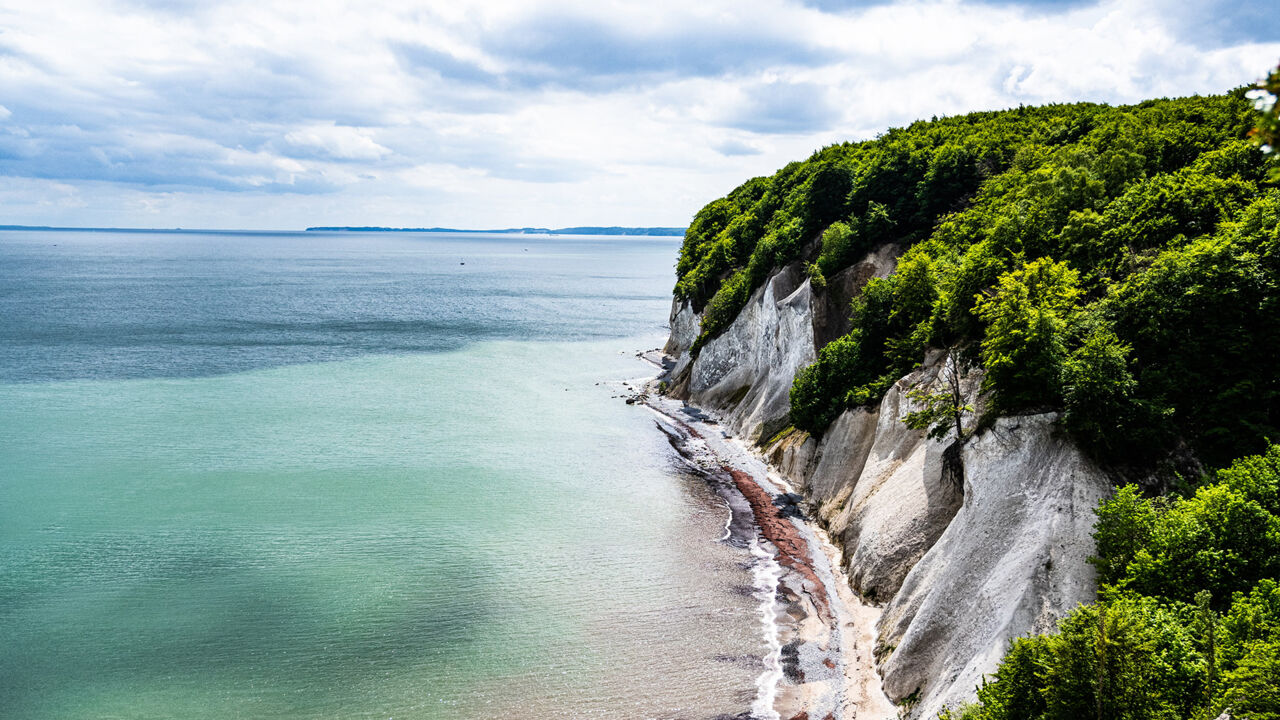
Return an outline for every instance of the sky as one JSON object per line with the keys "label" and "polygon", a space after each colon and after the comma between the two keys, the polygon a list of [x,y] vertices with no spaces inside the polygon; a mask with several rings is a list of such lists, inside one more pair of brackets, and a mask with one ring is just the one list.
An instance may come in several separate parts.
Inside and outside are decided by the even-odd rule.
{"label": "sky", "polygon": [[296,230],[313,225],[488,228],[590,225],[685,226],[698,209],[753,176],[766,175],[831,143],[867,139],[917,119],[1051,102],[1132,102],[1152,97],[1218,93],[1259,79],[1280,60],[1280,15],[1269,0],[1106,0],[1099,2],[1068,0],[871,0],[415,1],[0,0],[0,224]]}

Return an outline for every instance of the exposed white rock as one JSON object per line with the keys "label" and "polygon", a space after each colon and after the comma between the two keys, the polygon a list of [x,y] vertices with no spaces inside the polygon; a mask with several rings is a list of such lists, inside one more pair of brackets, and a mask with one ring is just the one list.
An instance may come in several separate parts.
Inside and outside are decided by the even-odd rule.
{"label": "exposed white rock", "polygon": [[721,334],[703,346],[693,367],[689,387],[690,399],[694,404],[722,411],[726,424],[752,441],[781,428],[790,409],[789,394],[795,373],[815,360],[812,323],[812,294],[808,280],[796,265],[790,265],[773,276],[753,293],[733,323]]}
{"label": "exposed white rock", "polygon": [[673,297],[672,309],[669,317],[670,327],[670,334],[663,351],[667,355],[676,358],[676,364],[671,373],[674,376],[680,374],[691,361],[690,349],[699,334],[701,318],[699,314],[694,313],[691,302]]}
{"label": "exposed white rock", "polygon": [[[870,599],[883,602],[894,596],[908,572],[942,534],[961,504],[961,489],[955,481],[943,475],[943,454],[948,443],[928,439],[923,431],[908,428],[900,419],[915,407],[906,395],[916,387],[932,393],[938,389],[944,357],[936,353],[919,369],[899,380],[886,394],[875,412],[859,409],[845,411],[826,432],[819,450],[820,460],[803,486],[821,521],[840,542],[846,555],[847,571],[855,589]],[[961,390],[972,404],[981,382],[976,372],[964,377]]]}
{"label": "exposed white rock", "polygon": [[1076,605],[1092,601],[1095,589],[1094,571],[1086,561],[1095,549],[1090,535],[1096,506],[1111,490],[1110,480],[1067,439],[1056,424],[1057,414],[1000,418],[991,429],[970,440],[962,451],[966,476],[964,504],[933,547],[917,562],[884,612],[880,635],[881,646],[894,649],[881,666],[887,694],[899,701],[920,690],[913,716],[932,718],[941,708],[971,699],[983,675],[994,671],[1012,637],[1048,630]]}
{"label": "exposed white rock", "polygon": [[[865,596],[886,605],[879,631],[885,692],[899,702],[920,690],[910,716],[930,719],[943,707],[972,699],[983,675],[994,671],[1012,637],[1048,630],[1077,604],[1092,601],[1096,582],[1086,559],[1095,551],[1091,536],[1095,505],[1110,492],[1110,481],[1059,430],[1053,415],[1006,418],[962,446],[964,487],[943,467],[947,441],[932,441],[900,420],[914,407],[907,393],[914,388],[941,390],[947,373],[945,356],[936,353],[892,387],[876,408],[844,411],[819,439],[799,431],[788,435],[765,451],[777,471],[807,497],[809,507],[843,551],[850,584]],[[670,377],[686,377],[689,402],[716,412],[727,427],[752,442],[779,430],[789,411],[789,391],[796,372],[814,360],[818,343],[839,330],[837,313],[848,301],[830,292],[816,299],[799,264],[785,267],[754,292],[733,323],[692,358],[689,351],[699,332],[700,318],[687,302],[673,302],[670,339],[665,350],[678,361]],[[900,249],[889,245],[868,256],[839,281],[851,294],[871,277],[890,273]],[[980,371],[963,376],[960,391],[966,402],[982,410]]]}
{"label": "exposed white rock", "polygon": [[854,588],[868,598],[882,602],[892,597],[913,565],[929,549],[946,527],[959,505],[959,491],[942,483],[942,444],[923,438],[923,432],[909,429],[899,419],[904,411],[900,387],[895,386],[886,396],[877,416],[861,415],[877,421],[870,436],[872,444],[861,473],[857,476],[838,512],[829,518],[830,532],[841,537],[846,556],[847,570]]}

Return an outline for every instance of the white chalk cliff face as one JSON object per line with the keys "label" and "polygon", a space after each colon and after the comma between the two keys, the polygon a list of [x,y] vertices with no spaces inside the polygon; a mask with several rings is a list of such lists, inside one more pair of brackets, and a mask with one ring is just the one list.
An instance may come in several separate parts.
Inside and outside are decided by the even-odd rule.
{"label": "white chalk cliff face", "polygon": [[1056,413],[998,419],[993,427],[971,439],[962,449],[965,473],[964,502],[933,546],[911,567],[900,589],[887,604],[880,628],[880,645],[895,648],[880,665],[887,695],[900,699],[921,688],[919,717],[932,717],[943,707],[971,698],[983,675],[994,670],[1012,637],[1047,631],[1079,604],[1093,601],[1096,583],[1093,569],[1086,561],[1095,549],[1091,534],[1096,506],[1111,490],[1111,481],[1080,453],[1056,424]]}
{"label": "white chalk cliff face", "polygon": [[[1070,442],[1050,414],[1005,418],[965,441],[960,451],[964,478],[944,469],[943,453],[952,440],[934,441],[900,421],[912,408],[906,392],[916,387],[936,387],[943,362],[937,352],[888,391],[877,408],[845,410],[819,439],[795,431],[762,449],[775,468],[806,497],[811,512],[843,550],[850,583],[863,597],[884,606],[877,651],[885,692],[898,703],[913,697],[910,716],[931,719],[944,707],[972,699],[983,676],[994,671],[1012,638],[1049,629],[1076,605],[1094,600],[1095,578],[1086,560],[1094,551],[1091,533],[1096,503],[1110,492],[1111,481]],[[797,266],[788,266],[755,291],[732,325],[693,356],[688,351],[698,334],[700,318],[686,302],[674,302],[667,353],[677,359],[671,391],[695,405],[718,412],[729,429],[754,443],[769,440],[788,423],[789,391],[796,372],[814,360],[821,338],[831,338],[829,299],[815,294]],[[889,274],[897,254],[880,252],[833,280],[856,292],[871,277]],[[971,371],[960,384],[971,405],[982,406],[980,371]]]}
{"label": "white chalk cliff face", "polygon": [[795,373],[815,360],[812,324],[812,291],[809,283],[796,266],[788,266],[756,290],[730,327],[723,333],[703,346],[691,369],[688,397],[694,404],[719,411],[741,433],[753,441],[782,428],[789,410],[789,392]]}

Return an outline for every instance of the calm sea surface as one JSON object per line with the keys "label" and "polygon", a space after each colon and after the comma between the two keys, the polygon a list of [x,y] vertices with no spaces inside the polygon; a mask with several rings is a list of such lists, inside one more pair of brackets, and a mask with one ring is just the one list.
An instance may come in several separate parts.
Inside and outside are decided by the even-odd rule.
{"label": "calm sea surface", "polygon": [[622,403],[616,381],[648,374],[633,352],[661,344],[678,239],[289,233],[156,234],[0,231],[0,718],[707,718],[748,708],[764,650],[744,551],[721,544],[723,506],[700,483],[676,471],[669,447],[645,411]]}

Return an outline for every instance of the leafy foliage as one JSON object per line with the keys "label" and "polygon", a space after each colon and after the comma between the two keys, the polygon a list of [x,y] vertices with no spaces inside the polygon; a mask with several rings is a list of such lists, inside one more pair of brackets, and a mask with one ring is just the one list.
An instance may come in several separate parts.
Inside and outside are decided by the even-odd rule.
{"label": "leafy foliage", "polygon": [[1192,497],[1148,500],[1140,497],[1134,486],[1127,486],[1100,506],[1095,535],[1098,546],[1097,564],[1103,582],[1157,597],[1190,602],[1198,590],[1208,590],[1222,605],[1236,592],[1247,591],[1263,579],[1280,577],[1280,444],[1262,455],[1243,458],[1217,474],[1217,482],[1198,489]]}
{"label": "leafy foliage", "polygon": [[976,314],[988,327],[982,343],[982,360],[987,372],[985,383],[992,392],[996,407],[1003,410],[1056,405],[1061,402],[1060,378],[1067,355],[1064,332],[1069,321],[1078,295],[1078,274],[1065,263],[1054,263],[1045,257],[1000,276],[992,294],[979,299],[975,307]]}
{"label": "leafy foliage", "polygon": [[1070,356],[1062,367],[1062,386],[1064,394],[1065,424],[1077,438],[1103,455],[1113,457],[1131,449],[1124,445],[1125,439],[1118,436],[1114,429],[1119,426],[1133,428],[1149,426],[1149,417],[1138,418],[1139,408],[1134,398],[1137,383],[1129,369],[1131,347],[1120,341],[1111,327],[1099,323],[1086,334],[1082,343]]}
{"label": "leafy foliage", "polygon": [[904,248],[893,275],[869,282],[852,306],[850,334],[820,350],[814,366],[798,373],[792,393],[792,422],[817,435],[845,408],[877,402],[892,382],[919,364],[927,347],[967,347],[979,352],[996,413],[1063,410],[1065,424],[1099,460],[1145,466],[1186,445],[1205,463],[1222,464],[1280,437],[1280,354],[1269,350],[1280,345],[1280,194],[1268,185],[1266,156],[1247,136],[1259,117],[1242,89],[1227,95],[1149,101],[1134,106],[1054,105],[936,119],[889,131],[873,141],[830,146],[765,178],[755,178],[699,212],[689,228],[678,265],[677,294],[704,310],[699,346],[727,327],[755,289],[783,264],[803,262],[817,292],[870,251],[890,243]]}
{"label": "leafy foliage", "polygon": [[973,714],[975,720],[1046,720],[1191,718],[1205,698],[1206,661],[1191,606],[1165,604],[1134,594],[1119,594],[1100,603],[1079,608],[1060,623],[1057,633],[1015,640],[997,672],[978,692],[980,707]]}
{"label": "leafy foliage", "polygon": [[1280,444],[1260,455],[1243,458],[1217,473],[1216,482],[1198,489],[1192,497],[1144,499],[1134,485],[1125,486],[1099,507],[1095,536],[1099,556],[1093,560],[1105,585],[1098,603],[1078,609],[1060,624],[1057,633],[1014,640],[1000,667],[978,691],[979,705],[966,709],[964,717],[974,720],[1045,720],[1061,718],[1208,719],[1230,706],[1235,717],[1280,720],[1280,542]]}
{"label": "leafy foliage", "polygon": [[903,374],[914,366],[925,348],[931,309],[938,296],[930,255],[912,249],[899,263],[897,272],[889,277],[871,279],[853,303],[853,331],[821,348],[816,362],[798,373],[791,391],[792,422],[800,428],[815,432],[825,429],[844,408],[875,402]]}
{"label": "leafy foliage", "polygon": [[[1175,435],[1191,439],[1205,461],[1220,465],[1242,451],[1263,447],[1266,438],[1280,436],[1280,359],[1273,349],[1280,346],[1280,277],[1276,265],[1277,196],[1269,193],[1241,213],[1242,222],[1225,224],[1217,235],[1183,243],[1157,254],[1144,268],[1113,286],[1099,308],[1119,336],[1127,340],[1134,356],[1135,399],[1152,410],[1136,415],[1137,423],[1119,425],[1120,435],[1139,438],[1148,455],[1154,453]],[[1266,230],[1249,231],[1249,218],[1268,214]]]}

